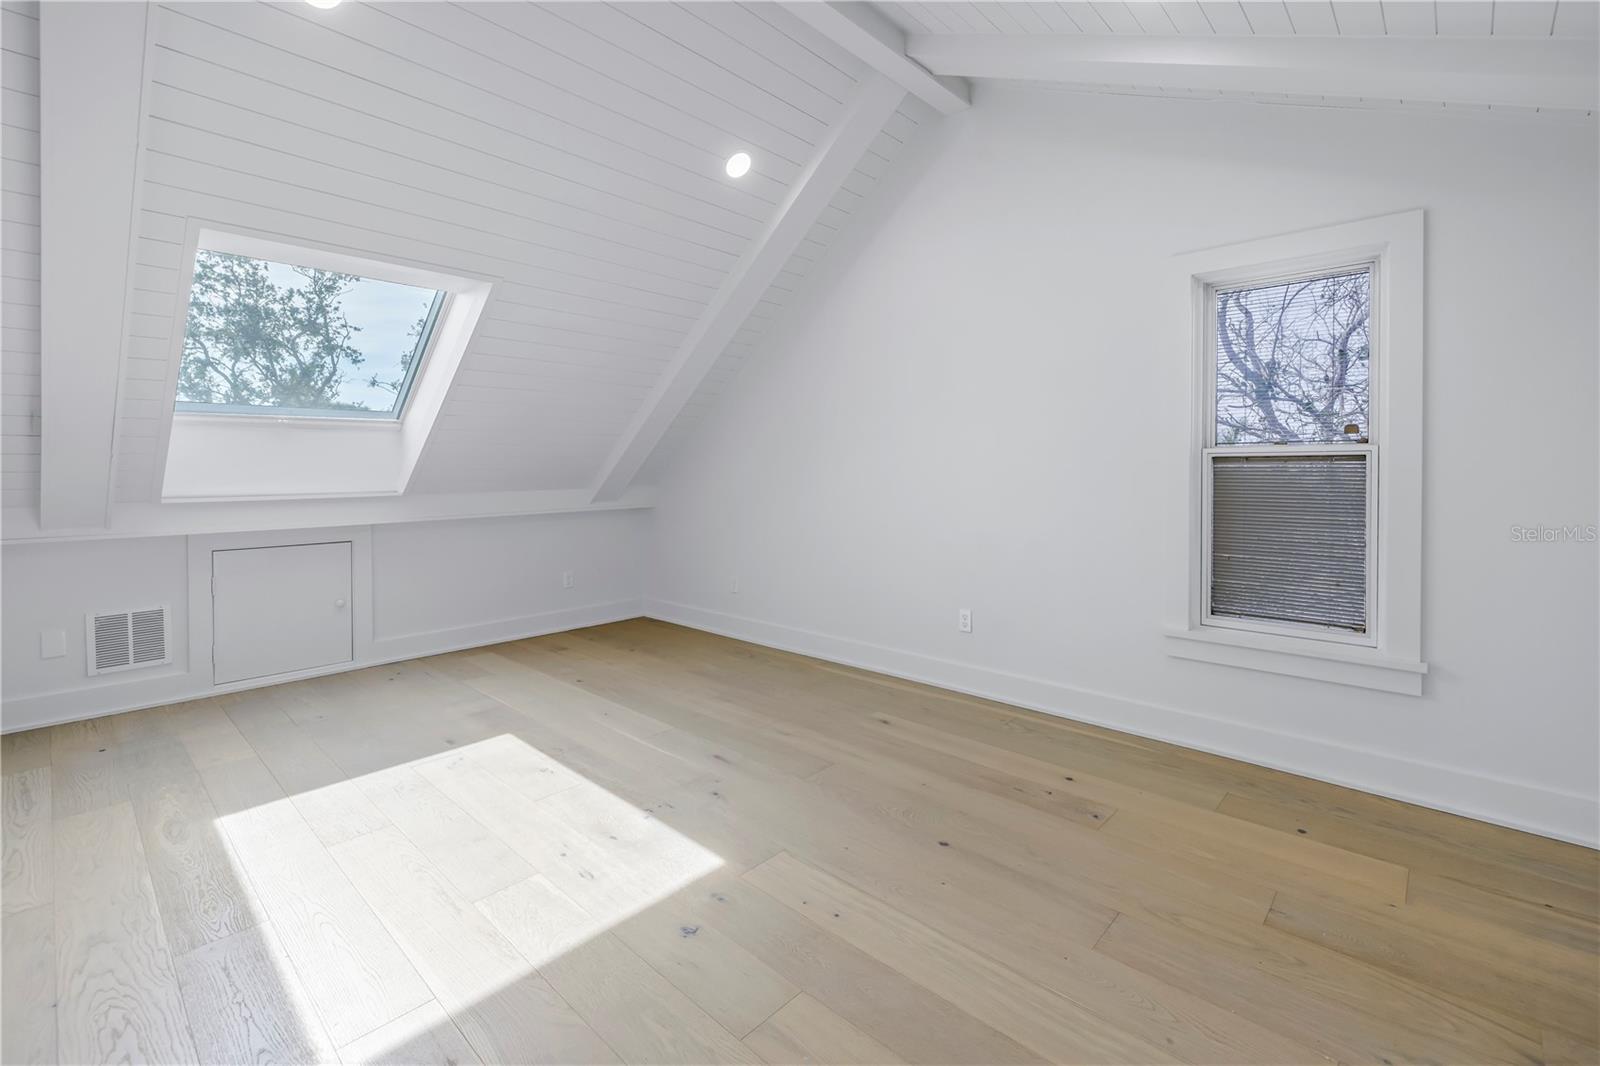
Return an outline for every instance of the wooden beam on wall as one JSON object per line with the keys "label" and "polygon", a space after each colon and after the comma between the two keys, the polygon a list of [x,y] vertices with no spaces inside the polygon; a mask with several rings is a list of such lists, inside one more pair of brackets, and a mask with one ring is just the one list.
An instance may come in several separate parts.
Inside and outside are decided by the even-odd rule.
{"label": "wooden beam on wall", "polygon": [[616,500],[624,492],[743,323],[904,98],[902,86],[874,74],[859,84],[856,94],[819,143],[815,153],[767,225],[745,250],[679,347],[669,365],[608,458],[593,493],[593,500]]}
{"label": "wooden beam on wall", "polygon": [[790,13],[881,74],[945,115],[970,107],[970,87],[965,79],[941,76],[931,72],[906,54],[906,34],[869,4],[861,2],[825,2],[821,0],[802,0],[783,4]]}
{"label": "wooden beam on wall", "polygon": [[118,391],[121,371],[146,42],[146,3],[99,2],[40,4],[41,446],[40,524],[44,529],[77,530],[102,528],[107,524]]}
{"label": "wooden beam on wall", "polygon": [[960,35],[916,35],[907,39],[906,53],[931,71],[949,76],[1050,81],[1074,84],[1112,84],[1165,89],[1241,92],[1592,110],[1600,103],[1600,75],[1593,41],[1574,38],[1328,37],[1184,37],[1081,35]]}

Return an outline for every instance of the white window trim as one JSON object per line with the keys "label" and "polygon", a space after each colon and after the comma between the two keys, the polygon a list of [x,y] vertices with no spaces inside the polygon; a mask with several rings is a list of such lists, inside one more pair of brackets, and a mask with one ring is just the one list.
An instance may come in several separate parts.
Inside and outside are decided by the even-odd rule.
{"label": "white window trim", "polygon": [[[1183,375],[1189,383],[1183,470],[1174,495],[1185,502],[1186,514],[1179,523],[1165,641],[1168,653],[1177,657],[1413,695],[1420,694],[1427,667],[1421,656],[1421,547],[1424,285],[1424,215],[1421,209],[1183,254],[1174,260],[1173,299],[1185,301],[1171,342],[1184,360]],[[1370,436],[1379,455],[1369,474],[1375,534],[1371,548],[1377,564],[1369,569],[1369,633],[1346,638],[1318,631],[1301,635],[1284,626],[1225,624],[1207,618],[1206,421],[1212,417],[1214,378],[1206,373],[1211,364],[1209,295],[1215,286],[1358,264],[1374,262],[1373,298],[1376,309]],[[1243,454],[1251,449],[1230,447],[1228,454]]]}
{"label": "white window trim", "polygon": [[[367,258],[327,244],[190,218],[186,225],[183,273],[175,306],[164,394],[169,401],[155,455],[162,473],[161,498],[164,503],[195,503],[399,495],[407,491],[497,279],[445,273],[428,267]],[[328,270],[447,293],[399,417],[367,418],[174,410],[196,251],[200,248]],[[174,464],[174,436],[180,437],[179,463]],[[228,455],[240,461],[233,466],[217,462]]]}

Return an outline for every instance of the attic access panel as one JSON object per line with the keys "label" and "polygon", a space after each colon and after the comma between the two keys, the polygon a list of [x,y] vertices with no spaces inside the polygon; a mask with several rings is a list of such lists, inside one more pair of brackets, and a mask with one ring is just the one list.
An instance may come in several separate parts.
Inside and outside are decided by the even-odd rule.
{"label": "attic access panel", "polygon": [[353,550],[351,541],[216,550],[212,551],[212,652],[214,685],[311,670],[352,661],[353,655],[352,569]]}

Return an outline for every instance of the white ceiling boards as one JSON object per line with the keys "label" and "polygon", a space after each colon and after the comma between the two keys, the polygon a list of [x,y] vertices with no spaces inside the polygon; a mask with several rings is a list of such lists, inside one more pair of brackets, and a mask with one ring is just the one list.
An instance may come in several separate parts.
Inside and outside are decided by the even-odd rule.
{"label": "white ceiling boards", "polygon": [[[222,504],[167,507],[173,501],[318,499],[322,518],[356,520],[329,501],[362,496],[360,519],[643,505],[665,466],[829,253],[919,131],[961,118],[1001,81],[1043,83],[1054,89],[1319,106],[1422,107],[1594,122],[1596,3],[1437,1],[1022,3],[637,2],[341,3],[329,9],[298,0],[47,5],[5,0],[5,372],[1,377],[7,538],[189,531]],[[446,376],[429,360],[380,474],[371,455],[377,432],[327,454],[318,479],[286,475],[287,452],[259,443],[260,478],[229,478],[210,441],[186,449],[177,385],[196,227],[484,287],[481,310]],[[68,130],[116,126],[116,137],[40,140],[41,124]],[[271,523],[309,521],[308,501]],[[270,519],[231,511],[230,529]]]}
{"label": "white ceiling boards", "polygon": [[942,2],[886,2],[872,5],[905,34],[904,51],[934,74],[949,77],[1037,82],[1084,91],[1208,99],[1237,98],[1267,103],[1344,107],[1552,111],[1592,117],[1596,106],[1595,36],[1600,7],[1589,0],[1195,0],[1132,0],[1128,2]]}
{"label": "white ceiling boards", "polygon": [[[118,422],[114,501],[150,503],[163,497],[160,442],[172,408],[170,392],[189,220],[425,271],[497,281],[407,485],[408,493],[469,493],[585,489],[597,482],[606,459],[730,274],[761,236],[857,89],[863,66],[773,6],[727,4],[346,4],[324,11],[303,3],[178,4],[152,5],[132,293]],[[717,352],[681,419],[702,411],[916,127],[909,104],[879,123],[828,191],[814,220]],[[730,179],[725,160],[738,150],[753,157],[749,174]]]}

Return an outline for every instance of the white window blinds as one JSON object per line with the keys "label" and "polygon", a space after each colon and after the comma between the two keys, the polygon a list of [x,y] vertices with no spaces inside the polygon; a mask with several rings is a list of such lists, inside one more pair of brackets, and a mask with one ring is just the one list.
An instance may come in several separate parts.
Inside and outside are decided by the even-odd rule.
{"label": "white window blinds", "polygon": [[1367,624],[1368,498],[1368,454],[1273,456],[1215,456],[1212,461],[1212,521],[1210,601],[1212,615],[1336,627],[1364,633]]}

